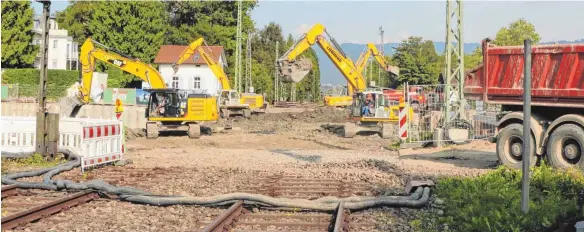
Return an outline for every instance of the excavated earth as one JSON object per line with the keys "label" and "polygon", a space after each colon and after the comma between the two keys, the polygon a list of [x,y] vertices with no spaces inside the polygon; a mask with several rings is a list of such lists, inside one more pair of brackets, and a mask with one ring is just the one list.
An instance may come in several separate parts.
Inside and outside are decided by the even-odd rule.
{"label": "excavated earth", "polygon": [[[391,150],[392,139],[383,139],[377,134],[360,135],[349,139],[341,136],[347,113],[343,110],[325,107],[312,107],[284,110],[272,109],[269,114],[253,115],[251,119],[236,119],[232,130],[222,130],[222,122],[205,126],[206,135],[194,140],[180,134],[163,134],[156,141],[143,138],[143,132],[135,131],[129,133],[126,148],[126,158],[132,160],[131,164],[121,167],[106,167],[94,170],[82,175],[78,169],[61,174],[56,178],[71,179],[81,181],[96,178],[102,178],[119,185],[131,186],[162,194],[174,194],[196,196],[208,196],[241,191],[255,183],[257,178],[276,174],[293,175],[311,178],[321,178],[365,182],[374,186],[375,194],[384,195],[404,194],[404,187],[409,179],[434,179],[451,176],[477,176],[497,166],[494,145],[485,141],[477,141],[464,145],[441,148],[403,149],[397,151]],[[222,212],[223,208],[213,208],[190,206],[157,207],[133,204],[112,200],[100,199],[68,210],[14,230],[22,231],[197,231]],[[418,210],[383,208],[357,212],[370,216],[368,220],[375,223],[377,231],[413,231],[408,224]],[[149,173],[137,177],[138,172]]]}

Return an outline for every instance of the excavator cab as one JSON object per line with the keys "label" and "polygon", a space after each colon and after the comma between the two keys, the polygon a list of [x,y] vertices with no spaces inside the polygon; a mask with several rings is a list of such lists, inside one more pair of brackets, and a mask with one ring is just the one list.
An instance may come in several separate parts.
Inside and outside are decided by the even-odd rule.
{"label": "excavator cab", "polygon": [[242,116],[245,118],[251,118],[251,112],[250,108],[248,104],[241,103],[241,97],[239,93],[235,90],[230,89],[228,90],[221,90],[219,97],[220,113],[221,117],[225,118],[229,118],[232,116]]}
{"label": "excavator cab", "polygon": [[146,110],[147,123],[146,128],[147,138],[157,138],[160,131],[187,131],[189,138],[198,138],[200,135],[200,125],[202,122],[217,121],[218,117],[218,111],[216,102],[216,98],[208,94],[198,94],[188,90],[166,89],[149,89],[146,91],[150,93],[148,107]]}
{"label": "excavator cab", "polygon": [[179,93],[174,91],[170,92],[160,91],[155,91],[150,94],[148,109],[148,117],[157,118],[176,118],[183,117],[186,111],[186,103],[183,108],[183,106],[184,100],[179,98]]}
{"label": "excavator cab", "polygon": [[346,123],[344,132],[345,137],[350,138],[354,137],[357,133],[365,131],[372,132],[376,132],[380,134],[382,138],[389,138],[395,134],[396,126],[395,122],[399,121],[399,105],[396,103],[391,101],[384,95],[382,91],[376,90],[366,90],[368,91],[358,92],[353,95],[353,101],[349,108],[350,108],[350,118],[354,120]]}

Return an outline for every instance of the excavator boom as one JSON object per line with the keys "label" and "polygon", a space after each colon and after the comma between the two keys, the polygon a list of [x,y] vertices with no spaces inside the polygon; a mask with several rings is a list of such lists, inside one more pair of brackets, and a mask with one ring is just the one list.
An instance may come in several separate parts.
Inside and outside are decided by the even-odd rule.
{"label": "excavator boom", "polygon": [[355,90],[362,91],[366,88],[364,78],[354,65],[352,60],[346,56],[340,47],[330,35],[328,36],[331,40],[330,42],[325,38],[323,34],[328,34],[322,24],[316,24],[298,42],[277,61],[281,78],[285,82],[298,82],[308,74],[312,68],[312,63],[307,57],[296,61],[296,58],[314,44],[318,44],[320,47],[343,75],[348,83],[348,92],[351,96]]}
{"label": "excavator boom", "polygon": [[231,90],[230,84],[228,78],[225,73],[223,69],[220,65],[216,63],[211,55],[205,51],[202,46],[205,42],[203,38],[199,38],[190,44],[181,54],[178,59],[173,66],[174,71],[177,72],[179,66],[192,56],[198,51],[201,56],[205,61],[216,77],[218,78],[222,85],[222,90]]}
{"label": "excavator boom", "polygon": [[149,83],[152,88],[168,88],[163,78],[158,71],[151,66],[136,59],[130,58],[130,57],[111,52],[107,49],[96,48],[94,43],[98,43],[88,38],[81,47],[80,56],[80,61],[82,69],[82,84],[80,88],[81,99],[83,104],[89,103],[90,93],[93,74],[95,67],[95,59],[100,60],[109,64],[117,67],[124,71],[134,75],[144,81]]}
{"label": "excavator boom", "polygon": [[399,68],[396,66],[389,65],[389,64],[378,50],[376,46],[372,43],[368,43],[367,46],[367,51],[361,54],[358,60],[357,61],[356,66],[359,72],[362,72],[367,63],[367,61],[372,54],[373,56],[379,65],[385,70],[395,75],[399,75]]}

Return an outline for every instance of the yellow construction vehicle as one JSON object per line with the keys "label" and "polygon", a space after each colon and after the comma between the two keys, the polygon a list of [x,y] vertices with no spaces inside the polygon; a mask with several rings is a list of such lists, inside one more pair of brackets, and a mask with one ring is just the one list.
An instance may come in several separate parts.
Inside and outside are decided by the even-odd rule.
{"label": "yellow construction vehicle", "polygon": [[[332,61],[348,82],[348,91],[352,96],[350,108],[351,112],[349,116],[351,120],[345,127],[345,137],[354,137],[358,131],[375,131],[379,132],[383,138],[387,138],[394,134],[393,130],[396,125],[399,118],[399,107],[397,102],[390,101],[386,97],[381,89],[367,89],[362,74],[355,66],[351,59],[347,57],[335,40],[327,33],[323,25],[316,24],[291,48],[282,57],[277,60],[278,70],[283,82],[297,82],[307,75],[311,68],[308,66],[309,62],[308,58],[295,59],[301,54],[314,44],[318,44],[325,53]],[[326,35],[331,39],[331,43],[323,36]],[[366,111],[364,106],[368,106]]]}
{"label": "yellow construction vehicle", "polygon": [[[149,65],[123,54],[117,50],[109,48],[99,43],[88,38],[81,47],[80,56],[79,60],[82,66],[82,78],[77,97],[69,100],[74,108],[70,114],[75,114],[81,106],[90,102],[90,92],[95,63],[95,59],[105,62],[126,72],[132,74],[149,83],[152,89],[147,90],[150,93],[148,106],[146,112],[148,121],[146,126],[147,138],[157,138],[160,131],[187,131],[190,138],[198,138],[200,135],[200,124],[204,122],[217,121],[218,117],[217,101],[215,97],[204,94],[197,94],[192,91],[172,89],[168,89],[165,81],[158,71]],[[96,44],[104,48],[95,48]]]}
{"label": "yellow construction vehicle", "polygon": [[362,72],[365,67],[370,56],[373,55],[373,56],[377,62],[385,71],[389,72],[394,75],[398,76],[399,74],[399,67],[395,66],[389,65],[383,56],[378,50],[376,46],[372,43],[368,43],[367,45],[367,49],[361,53],[356,63],[357,70],[362,73]]}
{"label": "yellow construction vehicle", "polygon": [[231,89],[229,80],[222,67],[216,63],[212,57],[205,50],[202,46],[205,42],[203,38],[199,38],[190,44],[181,54],[173,66],[175,72],[177,72],[180,65],[197,52],[198,52],[221,83],[222,88],[219,94],[219,106],[222,118],[228,118],[235,115],[239,115],[248,118],[251,116],[251,109],[265,109],[266,104],[262,95],[252,93],[248,93],[244,95],[239,94],[236,90]]}

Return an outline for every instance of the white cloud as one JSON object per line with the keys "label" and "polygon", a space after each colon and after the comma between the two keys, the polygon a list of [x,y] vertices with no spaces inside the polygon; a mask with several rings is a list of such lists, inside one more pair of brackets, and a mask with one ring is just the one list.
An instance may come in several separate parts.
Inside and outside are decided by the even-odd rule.
{"label": "white cloud", "polygon": [[309,31],[311,27],[310,25],[306,24],[302,24],[294,30],[295,34],[296,37],[300,36]]}

